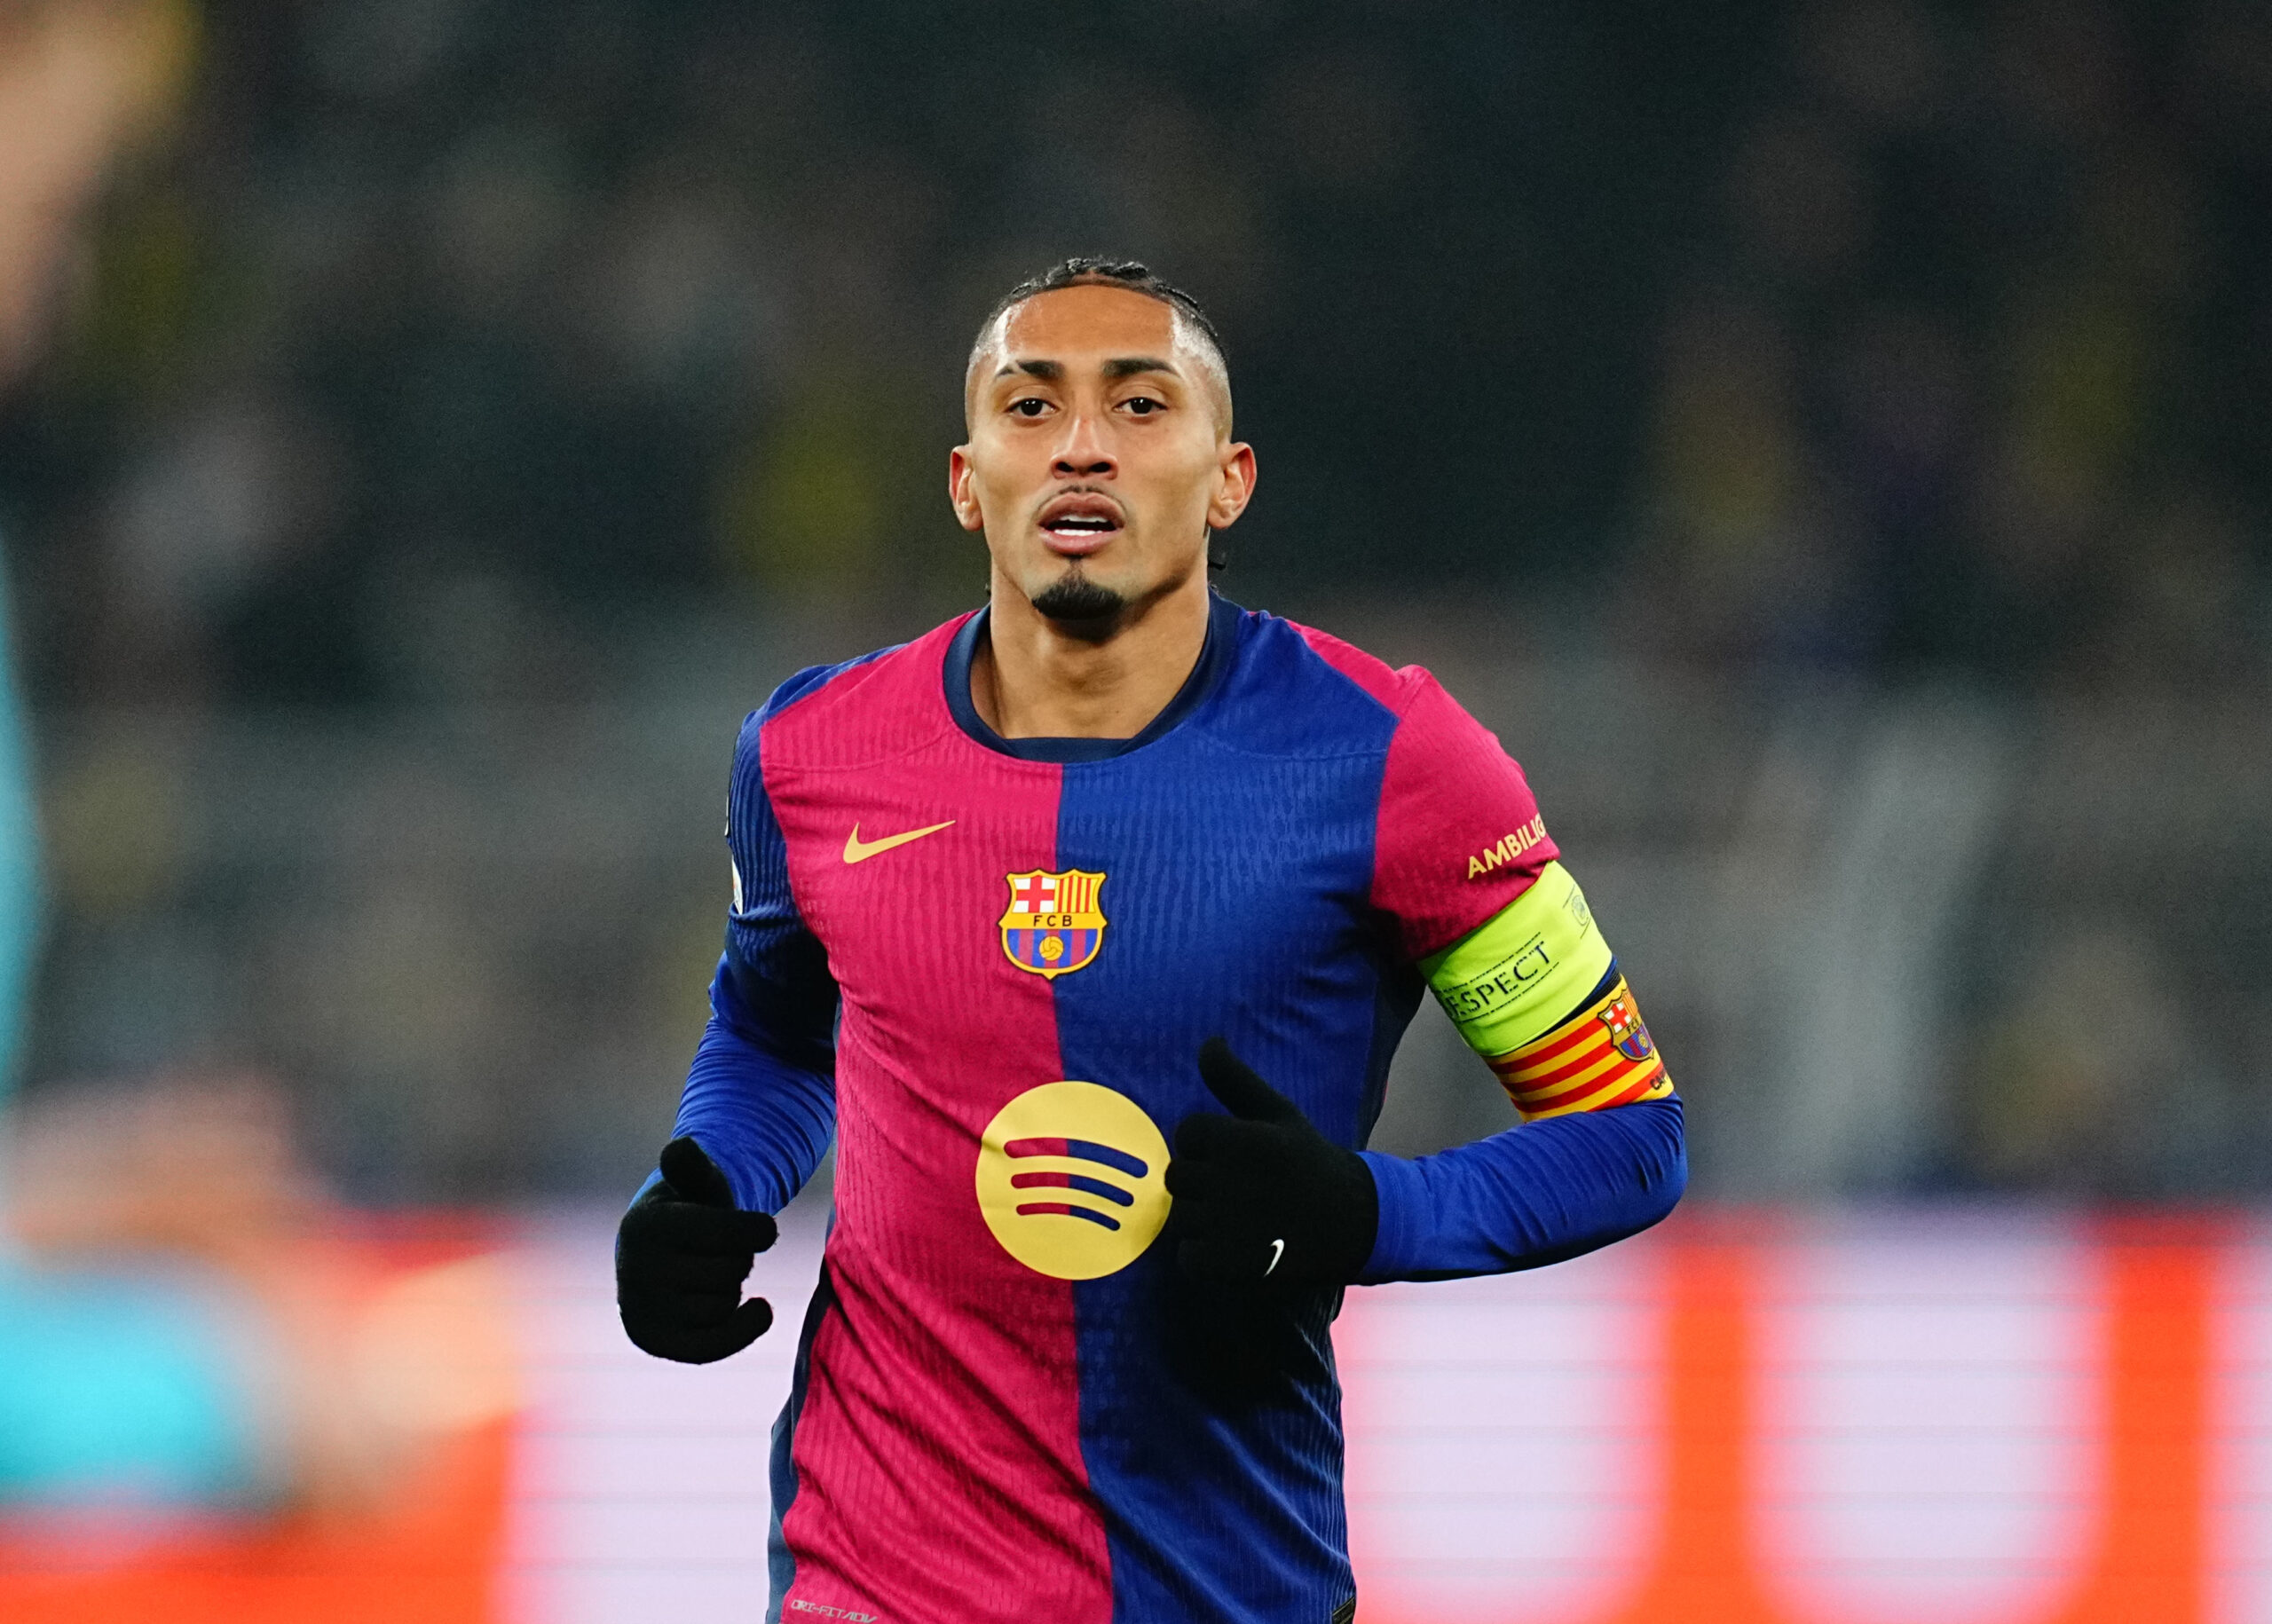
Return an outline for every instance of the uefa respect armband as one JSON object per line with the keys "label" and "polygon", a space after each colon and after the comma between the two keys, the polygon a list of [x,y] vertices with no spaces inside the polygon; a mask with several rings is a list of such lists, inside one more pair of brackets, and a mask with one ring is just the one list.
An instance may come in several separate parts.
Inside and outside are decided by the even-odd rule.
{"label": "uefa respect armband", "polygon": [[1420,969],[1465,1042],[1486,1060],[1526,1120],[1604,1108],[1668,1095],[1673,1088],[1653,1040],[1574,879],[1558,862],[1548,863],[1533,886],[1495,917],[1450,947],[1422,962]]}

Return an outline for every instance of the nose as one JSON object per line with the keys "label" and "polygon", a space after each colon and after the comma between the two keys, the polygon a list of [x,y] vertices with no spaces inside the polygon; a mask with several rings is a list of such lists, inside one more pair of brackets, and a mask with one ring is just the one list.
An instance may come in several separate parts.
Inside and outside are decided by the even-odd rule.
{"label": "nose", "polygon": [[1053,461],[1053,471],[1062,477],[1102,477],[1113,475],[1116,464],[1106,446],[1096,420],[1087,412],[1069,413],[1065,434]]}

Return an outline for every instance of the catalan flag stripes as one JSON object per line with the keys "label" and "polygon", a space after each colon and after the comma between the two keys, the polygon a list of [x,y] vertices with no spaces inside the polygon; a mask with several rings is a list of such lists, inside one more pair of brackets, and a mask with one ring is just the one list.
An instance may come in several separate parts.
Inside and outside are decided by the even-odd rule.
{"label": "catalan flag stripes", "polygon": [[1670,1094],[1673,1087],[1622,976],[1619,976],[1608,992],[1537,1041],[1487,1060],[1526,1120],[1611,1108]]}

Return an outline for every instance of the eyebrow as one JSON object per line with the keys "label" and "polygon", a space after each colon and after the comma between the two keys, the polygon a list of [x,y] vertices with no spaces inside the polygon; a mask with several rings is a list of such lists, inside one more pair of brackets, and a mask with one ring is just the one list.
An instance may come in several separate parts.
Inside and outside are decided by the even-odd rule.
{"label": "eyebrow", "polygon": [[[1162,373],[1175,376],[1180,375],[1177,368],[1166,359],[1149,357],[1113,358],[1103,364],[1102,371],[1108,379],[1118,379],[1150,373]],[[1061,381],[1067,372],[1062,363],[1045,359],[1006,362],[994,375],[998,379],[1020,373],[1052,381]]]}

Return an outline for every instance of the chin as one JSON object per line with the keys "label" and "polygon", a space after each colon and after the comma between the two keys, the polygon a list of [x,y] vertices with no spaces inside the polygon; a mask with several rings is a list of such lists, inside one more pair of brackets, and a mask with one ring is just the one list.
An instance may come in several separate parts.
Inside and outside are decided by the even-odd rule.
{"label": "chin", "polygon": [[1110,582],[1098,579],[1077,563],[1028,595],[1036,611],[1053,622],[1069,627],[1109,627],[1118,624],[1130,604],[1130,595]]}

